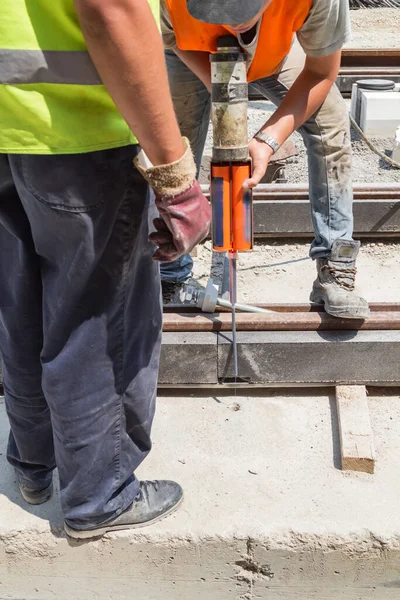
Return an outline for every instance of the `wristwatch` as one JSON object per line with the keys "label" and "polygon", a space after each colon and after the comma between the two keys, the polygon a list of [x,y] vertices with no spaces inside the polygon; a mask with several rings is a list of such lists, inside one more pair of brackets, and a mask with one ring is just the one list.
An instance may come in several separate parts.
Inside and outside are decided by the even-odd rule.
{"label": "wristwatch", "polygon": [[280,146],[280,144],[272,137],[260,131],[254,135],[254,138],[265,143],[271,147],[273,151],[273,154],[277,152]]}

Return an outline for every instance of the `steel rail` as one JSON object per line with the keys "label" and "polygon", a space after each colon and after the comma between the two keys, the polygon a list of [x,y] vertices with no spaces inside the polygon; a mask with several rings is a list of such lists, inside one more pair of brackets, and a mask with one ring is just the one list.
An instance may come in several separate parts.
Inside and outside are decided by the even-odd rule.
{"label": "steel rail", "polygon": [[380,49],[374,48],[344,48],[342,52],[341,67],[347,67],[351,66],[354,67],[399,67],[400,63],[400,47],[398,48],[384,48]]}
{"label": "steel rail", "polygon": [[[313,230],[310,213],[308,185],[270,184],[261,184],[254,190],[254,231],[256,238],[312,238]],[[374,239],[392,239],[400,237],[400,184],[374,185],[373,184],[355,185],[353,207],[355,236]],[[209,186],[203,186],[204,193],[209,196]]]}
{"label": "steel rail", "polygon": [[[253,195],[255,200],[278,200],[282,201],[287,200],[309,200],[308,184],[259,184],[254,190]],[[383,199],[400,201],[400,183],[388,184],[355,184],[353,191],[355,200],[364,200]],[[201,185],[203,191],[209,198],[209,185]]]}
{"label": "steel rail", "polygon": [[[278,303],[257,303],[255,306],[280,313],[300,313],[323,312],[323,306],[319,304],[303,303],[290,303],[286,304]],[[198,313],[203,315],[208,313],[199,312],[198,308],[192,305],[178,304],[169,304],[163,307],[164,315],[171,313],[180,313],[185,314]],[[380,312],[388,313],[395,312],[400,312],[400,302],[371,302],[369,305],[371,313]],[[218,313],[230,313],[229,309],[223,307],[219,307]]]}
{"label": "steel rail", "polygon": [[[390,79],[400,83],[400,48],[386,49],[374,49],[344,48],[342,52],[341,68],[336,82],[342,94],[346,96],[350,95],[353,83],[360,79],[369,78]],[[265,100],[264,96],[250,86],[249,91],[250,100]]]}
{"label": "steel rail", "polygon": [[[324,312],[308,312],[296,311],[290,312],[284,310],[275,314],[249,313],[236,313],[236,331],[368,331],[377,331],[400,330],[400,310],[378,311],[372,311],[371,316],[368,320],[342,319],[331,316]],[[163,325],[163,332],[215,332],[232,330],[232,322],[230,313],[219,313],[207,314],[199,312],[178,312],[164,314]]]}

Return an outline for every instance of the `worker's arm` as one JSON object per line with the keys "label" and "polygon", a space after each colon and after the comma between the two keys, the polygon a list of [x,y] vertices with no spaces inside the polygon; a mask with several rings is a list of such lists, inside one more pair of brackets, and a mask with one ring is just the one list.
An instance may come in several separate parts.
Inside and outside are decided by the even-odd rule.
{"label": "worker's arm", "polygon": [[158,165],[170,163],[179,159],[184,153],[184,148],[171,100],[161,38],[147,0],[75,0],[75,5],[89,52],[103,82],[119,110],[153,164]]}
{"label": "worker's arm", "polygon": [[[303,125],[320,107],[326,98],[337,77],[340,68],[341,50],[328,56],[316,57],[307,56],[305,67],[296,80],[279,107],[265,124],[261,131],[277,140],[280,145],[297,129]],[[245,182],[244,187],[253,188],[258,184],[264,175],[273,151],[266,143],[253,138],[249,145],[250,154],[253,160],[253,177]]]}
{"label": "worker's arm", "polygon": [[154,220],[156,230],[149,238],[159,247],[152,258],[159,261],[172,261],[190,250],[208,234],[210,220],[210,206],[195,178],[196,169],[192,153],[188,144],[183,142],[172,105],[161,38],[147,0],[74,0],[84,36],[91,56],[102,80],[120,112],[138,139],[140,144],[152,163],[152,167],[137,167],[155,192],[155,201],[160,217]]}
{"label": "worker's arm", "polygon": [[211,93],[211,76],[210,53],[202,51],[183,51],[176,46],[172,49],[175,53],[188,68],[201,80],[208,90]]}

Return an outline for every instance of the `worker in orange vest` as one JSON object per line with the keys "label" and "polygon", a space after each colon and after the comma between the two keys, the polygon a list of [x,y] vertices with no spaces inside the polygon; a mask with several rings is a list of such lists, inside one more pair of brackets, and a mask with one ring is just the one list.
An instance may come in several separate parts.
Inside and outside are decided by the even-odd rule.
{"label": "worker in orange vest", "polygon": [[[311,301],[324,303],[326,312],[338,317],[364,319],[370,315],[367,302],[354,291],[356,258],[361,244],[353,240],[351,140],[347,107],[335,83],[339,71],[342,45],[350,39],[350,21],[348,0],[227,0],[161,0],[161,24],[171,91],[181,130],[190,140],[199,170],[209,123],[211,82],[209,54],[216,51],[216,40],[220,35],[234,34],[247,56],[248,80],[255,89],[279,107],[248,143],[253,163],[253,175],[245,184],[249,188],[255,187],[265,174],[270,159],[284,141],[297,129],[302,135],[308,153],[310,202],[315,235],[309,255],[317,262],[317,277],[310,296]],[[163,280],[177,272],[182,280],[190,266],[186,256],[179,262],[162,269]]]}

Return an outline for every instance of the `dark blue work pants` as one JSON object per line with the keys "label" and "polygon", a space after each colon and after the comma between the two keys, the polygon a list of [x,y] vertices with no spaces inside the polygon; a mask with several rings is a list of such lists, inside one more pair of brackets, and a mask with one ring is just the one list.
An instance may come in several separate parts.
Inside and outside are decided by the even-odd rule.
{"label": "dark blue work pants", "polygon": [[32,489],[40,489],[50,484],[53,469],[58,466],[63,513],[72,525],[85,528],[116,516],[131,504],[138,491],[138,482],[132,474],[150,450],[150,431],[154,412],[160,348],[161,310],[158,266],[151,260],[155,248],[148,241],[150,213],[153,209],[148,186],[131,163],[139,147],[127,147],[78,155],[41,156],[23,155],[0,155],[0,338],[6,406],[11,427],[7,459],[15,468],[20,482]]}

